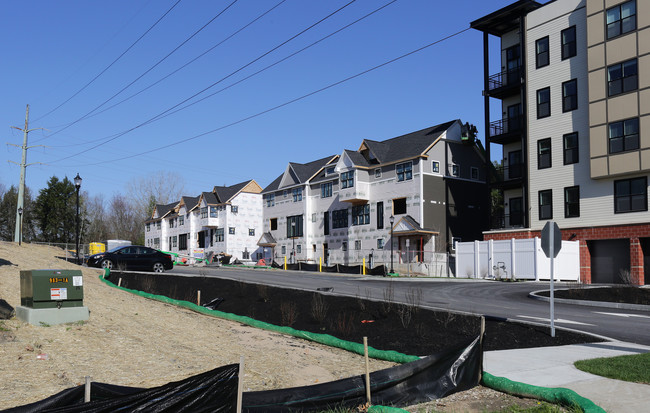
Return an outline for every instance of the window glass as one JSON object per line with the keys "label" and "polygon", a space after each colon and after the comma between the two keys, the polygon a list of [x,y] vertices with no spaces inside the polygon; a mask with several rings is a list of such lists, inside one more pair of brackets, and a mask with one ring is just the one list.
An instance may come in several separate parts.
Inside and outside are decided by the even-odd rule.
{"label": "window glass", "polygon": [[563,99],[563,112],[571,111],[577,109],[578,105],[577,90],[577,81],[578,80],[574,79],[563,83],[562,87]]}
{"label": "window glass", "polygon": [[439,162],[437,161],[433,161],[432,164],[432,172],[437,173],[439,173]]}
{"label": "window glass", "polygon": [[580,217],[580,205],[579,198],[580,200],[579,191],[579,186],[574,186],[572,187],[565,188],[564,198],[565,206],[565,217],[567,218]]}
{"label": "window glass", "polygon": [[563,136],[564,154],[564,165],[578,163],[579,158],[578,157],[578,134],[576,131],[575,133],[567,134]]}
{"label": "window glass", "polygon": [[637,59],[633,59],[628,61],[609,66],[607,69],[608,85],[608,95],[611,96],[635,90],[638,88],[638,78]]}
{"label": "window glass", "polygon": [[539,68],[549,65],[549,40],[548,36],[543,38],[536,41],[536,67]]}
{"label": "window glass", "polygon": [[552,167],[551,156],[551,138],[547,138],[538,141],[538,169],[543,169]]}
{"label": "window glass", "polygon": [[631,1],[617,5],[611,8],[606,11],[606,24],[607,40],[629,32],[636,29],[636,5],[635,1]]}
{"label": "window glass", "polygon": [[354,186],[354,171],[349,171],[341,174],[340,177],[341,184],[341,188],[345,189],[346,188],[350,188]]}
{"label": "window glass", "polygon": [[412,164],[411,162],[407,162],[405,163],[397,164],[396,167],[397,180],[400,181],[411,180],[412,178]]}
{"label": "window glass", "polygon": [[614,153],[638,149],[639,147],[639,118],[633,118],[622,121],[611,123],[609,125],[609,145],[610,153]]}
{"label": "window glass", "polygon": [[647,211],[647,177],[636,178],[616,181],[614,182],[615,212],[618,213],[642,211]]}
{"label": "window glass", "polygon": [[537,91],[537,118],[542,118],[550,116],[550,88],[548,87]]}
{"label": "window glass", "polygon": [[567,29],[566,29],[561,32],[562,52],[562,60],[567,59],[576,55],[577,54],[576,41],[576,28],[577,27],[573,26]]}
{"label": "window glass", "polygon": [[539,219],[541,220],[552,219],[553,215],[552,214],[552,190],[544,190],[539,192]]}

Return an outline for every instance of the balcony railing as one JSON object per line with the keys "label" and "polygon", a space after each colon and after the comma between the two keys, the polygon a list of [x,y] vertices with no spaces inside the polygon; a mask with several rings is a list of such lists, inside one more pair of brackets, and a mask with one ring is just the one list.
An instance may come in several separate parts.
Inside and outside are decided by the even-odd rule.
{"label": "balcony railing", "polygon": [[516,116],[502,119],[490,123],[489,128],[489,136],[492,137],[500,136],[510,134],[516,134],[522,132],[523,120],[523,116]]}
{"label": "balcony railing", "polygon": [[524,165],[522,164],[515,164],[508,166],[501,166],[495,167],[495,175],[491,182],[494,183],[502,182],[522,178]]}
{"label": "balcony railing", "polygon": [[521,80],[522,72],[521,68],[515,68],[513,69],[507,70],[490,76],[488,79],[488,91],[493,91],[502,88],[512,86],[516,86],[521,84]]}
{"label": "balcony railing", "polygon": [[517,213],[505,214],[501,213],[495,214],[491,217],[491,224],[490,228],[494,230],[498,229],[515,228],[519,228],[523,227],[523,219],[524,217],[523,212],[515,212]]}

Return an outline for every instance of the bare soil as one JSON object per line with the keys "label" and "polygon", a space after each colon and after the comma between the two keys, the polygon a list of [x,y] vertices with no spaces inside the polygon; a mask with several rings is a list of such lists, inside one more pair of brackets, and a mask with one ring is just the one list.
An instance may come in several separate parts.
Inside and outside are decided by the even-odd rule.
{"label": "bare soil", "polygon": [[[98,279],[100,270],[80,267],[57,258],[65,254],[59,248],[29,244],[18,245],[14,243],[0,241],[0,297],[14,307],[20,306],[19,274],[21,270],[42,269],[80,269],[84,276],[84,303],[91,311],[89,321],[51,326],[33,326],[14,318],[0,322],[0,410],[37,401],[70,387],[81,384],[87,375],[96,381],[128,386],[151,387],[186,378],[222,365],[239,362],[240,355],[245,357],[245,390],[262,390],[307,385],[362,374],[365,370],[364,358],[349,352],[207,316],[137,296],[109,287]],[[431,411],[428,406],[434,405],[437,412],[479,412],[503,409],[512,405],[530,406],[538,402],[506,395],[480,386],[425,405],[413,406],[406,409],[413,412]],[[372,359],[370,369],[375,370],[391,367],[392,363]]]}
{"label": "bare soil", "polygon": [[[563,289],[554,290],[555,298],[595,301],[619,303],[637,304],[642,305],[650,305],[650,289],[637,286],[625,285],[627,286],[596,287]],[[549,296],[550,292],[544,292],[540,295]]]}

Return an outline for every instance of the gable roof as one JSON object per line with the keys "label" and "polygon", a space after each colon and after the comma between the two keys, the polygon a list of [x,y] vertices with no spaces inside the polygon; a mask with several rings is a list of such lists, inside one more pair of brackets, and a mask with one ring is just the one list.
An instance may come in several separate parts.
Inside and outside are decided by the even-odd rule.
{"label": "gable roof", "polygon": [[184,205],[186,209],[186,211],[190,211],[191,210],[197,205],[199,198],[200,197],[181,196],[181,200],[178,204],[178,208],[180,209],[180,207]]}
{"label": "gable roof", "polygon": [[219,203],[226,203],[231,201],[235,196],[241,192],[245,192],[260,193],[262,188],[253,180],[249,180],[240,183],[229,186],[214,186],[213,191],[214,194]]}
{"label": "gable roof", "polygon": [[[376,141],[368,139],[364,139],[360,147],[357,151],[346,151],[350,159],[356,166],[365,167],[372,166],[375,162],[369,162],[370,153],[379,165],[413,158],[424,155],[437,140],[453,125],[460,120],[453,120],[444,123],[383,141]],[[362,153],[367,151],[367,157]]]}
{"label": "gable roof", "polygon": [[396,222],[393,227],[393,233],[399,236],[408,235],[437,235],[440,233],[438,231],[427,229],[422,228],[419,224],[414,218],[409,215],[405,215]]}
{"label": "gable roof", "polygon": [[290,162],[284,173],[278,177],[270,184],[264,188],[262,192],[267,192],[294,185],[306,183],[322,170],[322,168],[338,156],[339,155],[333,155],[303,164]]}
{"label": "gable roof", "polygon": [[174,203],[164,204],[156,204],[152,213],[151,219],[159,219],[163,218],[171,213],[179,202],[172,202]]}

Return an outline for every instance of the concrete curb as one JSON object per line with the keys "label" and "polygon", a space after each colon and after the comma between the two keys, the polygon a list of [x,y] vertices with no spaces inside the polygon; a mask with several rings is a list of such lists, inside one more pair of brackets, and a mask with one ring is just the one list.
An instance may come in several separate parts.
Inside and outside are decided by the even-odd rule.
{"label": "concrete curb", "polygon": [[[580,300],[568,299],[554,298],[554,302],[565,304],[579,305],[584,306],[621,309],[644,311],[650,312],[650,305],[633,304],[608,302],[596,301]],[[537,290],[528,294],[530,298],[546,302],[550,302],[550,297],[543,296],[538,294],[551,290]],[[560,289],[561,290],[569,290],[568,288]]]}

